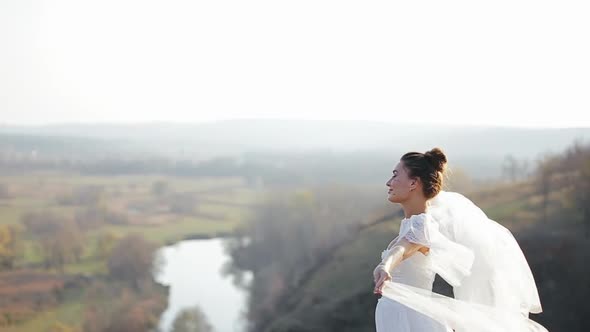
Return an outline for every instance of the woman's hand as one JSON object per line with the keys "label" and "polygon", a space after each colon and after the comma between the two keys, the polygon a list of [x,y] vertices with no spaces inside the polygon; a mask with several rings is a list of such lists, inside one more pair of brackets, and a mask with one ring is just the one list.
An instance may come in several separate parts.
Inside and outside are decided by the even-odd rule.
{"label": "woman's hand", "polygon": [[374,283],[377,281],[378,277],[378,272],[381,267],[385,264],[381,263],[380,264],[376,266],[373,272],[373,275]]}
{"label": "woman's hand", "polygon": [[383,258],[382,263],[377,266],[373,272],[375,285],[374,294],[382,294],[382,291],[385,281],[391,280],[391,276],[389,272],[396,268],[403,260],[411,256],[418,251],[425,255],[429,254],[429,248],[422,245],[410,242],[406,239],[402,238],[391,248],[387,250],[386,257]]}
{"label": "woman's hand", "polygon": [[374,294],[382,294],[382,291],[385,281],[390,280],[391,280],[391,276],[389,272],[386,270],[384,265],[380,264],[375,268],[374,273],[374,281],[375,283]]}

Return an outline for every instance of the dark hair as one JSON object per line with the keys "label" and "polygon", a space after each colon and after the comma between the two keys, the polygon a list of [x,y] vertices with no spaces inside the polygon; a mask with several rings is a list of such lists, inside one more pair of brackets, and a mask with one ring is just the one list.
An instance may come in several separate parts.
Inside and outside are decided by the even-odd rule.
{"label": "dark hair", "polygon": [[423,192],[426,198],[429,199],[434,197],[442,190],[443,182],[443,175],[447,161],[447,159],[443,151],[439,148],[436,147],[424,153],[416,152],[409,152],[403,155],[400,160],[407,171],[410,178],[420,178],[423,184]]}

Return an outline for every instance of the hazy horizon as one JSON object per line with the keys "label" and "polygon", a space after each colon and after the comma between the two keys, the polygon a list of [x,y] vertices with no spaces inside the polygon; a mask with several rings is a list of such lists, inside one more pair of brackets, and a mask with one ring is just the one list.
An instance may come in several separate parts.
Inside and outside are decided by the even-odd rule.
{"label": "hazy horizon", "polygon": [[287,121],[310,122],[335,122],[350,123],[354,122],[373,123],[412,126],[440,126],[441,128],[456,127],[508,128],[537,129],[577,129],[590,128],[590,123],[586,124],[582,124],[578,123],[569,125],[560,123],[552,124],[503,123],[463,123],[409,122],[393,121],[374,119],[313,119],[305,118],[269,117],[267,118],[229,118],[225,119],[197,121],[165,120],[107,121],[52,121],[41,123],[11,122],[5,121],[0,121],[0,128],[5,127],[26,127],[31,128],[40,127],[63,126],[74,126],[78,125],[83,126],[141,126],[158,125],[185,126],[222,123],[236,121]]}

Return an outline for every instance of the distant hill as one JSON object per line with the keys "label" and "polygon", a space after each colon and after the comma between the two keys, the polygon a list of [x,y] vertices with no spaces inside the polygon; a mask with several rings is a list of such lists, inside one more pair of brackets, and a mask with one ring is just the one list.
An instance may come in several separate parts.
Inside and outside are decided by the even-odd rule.
{"label": "distant hill", "polygon": [[71,124],[36,126],[0,126],[0,153],[11,150],[49,154],[74,158],[77,154],[85,158],[114,156],[125,157],[157,156],[174,159],[205,160],[217,157],[260,158],[278,163],[292,163],[293,159],[320,158],[327,157],[324,163],[336,168],[336,162],[363,158],[367,161],[358,166],[376,161],[371,168],[392,167],[396,158],[409,151],[425,151],[435,146],[442,147],[450,158],[450,165],[459,166],[477,178],[499,177],[502,160],[508,155],[521,159],[535,160],[545,153],[560,151],[575,140],[586,142],[590,139],[590,128],[551,129],[547,128],[537,129],[473,126],[403,125],[380,122],[356,121],[255,120],[229,120],[214,123],[192,124],[159,123],[137,124]]}

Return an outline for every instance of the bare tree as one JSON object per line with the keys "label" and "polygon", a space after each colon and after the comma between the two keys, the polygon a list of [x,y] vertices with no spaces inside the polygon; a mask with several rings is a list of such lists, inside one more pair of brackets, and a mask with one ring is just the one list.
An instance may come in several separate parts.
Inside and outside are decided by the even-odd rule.
{"label": "bare tree", "polygon": [[147,241],[140,234],[130,234],[119,241],[112,251],[108,263],[108,267],[110,276],[115,279],[127,282],[134,290],[140,290],[142,285],[147,281],[151,280],[153,271],[159,266],[154,266],[156,245]]}
{"label": "bare tree", "polygon": [[10,191],[7,185],[2,183],[0,183],[0,199],[4,199],[12,197],[11,196]]}
{"label": "bare tree", "polygon": [[227,271],[246,270],[254,271],[255,276],[251,289],[249,316],[254,321],[267,317],[276,309],[276,305],[285,291],[296,285],[303,279],[310,268],[326,258],[335,247],[355,234],[355,230],[365,224],[371,223],[370,217],[373,210],[381,205],[380,193],[371,188],[366,191],[358,187],[332,185],[315,188],[311,190],[292,192],[273,192],[271,196],[255,209],[251,219],[236,231],[241,235],[239,239],[227,241],[228,250],[232,256],[232,267],[227,267]]}
{"label": "bare tree", "polygon": [[18,254],[20,241],[18,235],[18,231],[14,226],[10,225],[0,225],[0,269],[3,268],[12,269],[16,258]]}
{"label": "bare tree", "polygon": [[180,311],[176,316],[173,323],[172,328],[172,332],[212,332],[213,330],[205,315],[199,307],[195,306],[195,307],[186,308]]}
{"label": "bare tree", "polygon": [[163,180],[157,180],[159,181],[155,181],[152,185],[152,193],[157,196],[162,196],[169,192],[170,188],[169,183]]}
{"label": "bare tree", "polygon": [[516,181],[518,173],[518,162],[515,157],[510,154],[509,154],[505,156],[502,166],[502,172],[504,177],[509,179],[512,182]]}
{"label": "bare tree", "polygon": [[47,211],[43,213],[31,213],[27,214],[22,217],[22,222],[42,248],[41,252],[44,258],[46,267],[54,267],[63,272],[64,265],[68,263],[80,261],[84,248],[84,241],[82,233],[79,230],[77,224],[72,220]]}
{"label": "bare tree", "polygon": [[525,160],[520,161],[511,154],[507,154],[504,159],[502,166],[502,173],[503,177],[508,179],[509,181],[514,182],[520,179],[526,178],[529,174],[528,175],[529,167],[529,161],[525,159]]}
{"label": "bare tree", "polygon": [[94,185],[86,185],[75,188],[71,193],[58,196],[56,201],[60,204],[65,205],[97,205],[101,199],[104,191],[104,189],[102,186]]}
{"label": "bare tree", "polygon": [[96,243],[96,255],[100,258],[105,259],[105,260],[109,258],[112,252],[119,239],[119,236],[112,232],[106,231],[108,232],[101,233],[98,237]]}
{"label": "bare tree", "polygon": [[143,332],[152,330],[156,327],[159,317],[166,307],[166,298],[161,292],[155,291],[148,291],[140,293],[135,292],[116,283],[112,283],[94,282],[88,290],[85,296],[85,305],[83,329],[86,332]]}

